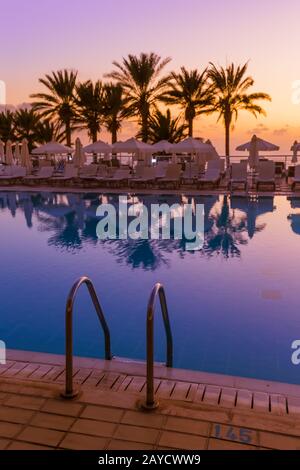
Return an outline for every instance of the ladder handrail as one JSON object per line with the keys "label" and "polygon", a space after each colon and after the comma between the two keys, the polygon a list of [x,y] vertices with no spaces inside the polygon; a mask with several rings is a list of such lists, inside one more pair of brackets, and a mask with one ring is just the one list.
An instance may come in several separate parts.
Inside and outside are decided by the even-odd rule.
{"label": "ladder handrail", "polygon": [[73,309],[78,290],[84,284],[86,284],[98,317],[104,333],[105,345],[105,360],[111,360],[112,358],[110,340],[110,332],[102,309],[93,284],[91,280],[86,276],[81,276],[74,284],[71,289],[67,298],[65,314],[66,343],[65,356],[66,360],[65,364],[66,370],[65,392],[61,395],[65,398],[74,398],[79,393],[73,389],[73,333],[72,329],[73,317]]}
{"label": "ladder handrail", "polygon": [[154,323],[155,303],[157,296],[159,297],[165,330],[167,343],[166,352],[167,359],[166,360],[166,367],[173,367],[173,341],[166,299],[165,291],[163,285],[157,282],[153,288],[149,300],[147,310],[146,331],[147,329],[147,371],[146,394],[146,401],[141,405],[146,409],[157,409],[158,403],[154,398]]}

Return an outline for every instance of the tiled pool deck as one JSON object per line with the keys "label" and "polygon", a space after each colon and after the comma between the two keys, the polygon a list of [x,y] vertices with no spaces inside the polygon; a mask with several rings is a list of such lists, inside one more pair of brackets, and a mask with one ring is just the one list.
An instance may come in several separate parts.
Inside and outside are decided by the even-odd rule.
{"label": "tiled pool deck", "polygon": [[154,412],[144,412],[139,409],[138,404],[145,395],[145,364],[118,359],[107,361],[93,359],[75,358],[74,383],[82,391],[76,400],[68,401],[60,398],[64,380],[64,356],[10,350],[8,354],[7,365],[0,365],[0,449],[131,449],[141,450],[156,449],[190,449],[194,450],[213,449],[300,449],[300,386],[174,369],[168,369],[158,364],[155,369],[155,390],[161,406]]}

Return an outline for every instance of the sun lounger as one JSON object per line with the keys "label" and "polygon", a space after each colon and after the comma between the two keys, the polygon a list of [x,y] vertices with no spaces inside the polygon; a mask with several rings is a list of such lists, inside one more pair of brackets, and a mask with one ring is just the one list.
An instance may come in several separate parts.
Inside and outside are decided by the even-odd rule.
{"label": "sun lounger", "polygon": [[79,174],[80,179],[93,179],[97,176],[98,170],[98,165],[94,164],[90,164],[81,168]]}
{"label": "sun lounger", "polygon": [[23,180],[26,184],[27,181],[29,184],[33,182],[33,183],[38,181],[38,182],[42,181],[47,180],[53,176],[54,171],[54,167],[50,166],[44,166],[40,168],[37,174],[38,175],[29,175],[24,177]]}
{"label": "sun lounger", "polygon": [[292,184],[292,189],[294,192],[299,184],[300,187],[300,165],[297,165],[293,168],[295,168],[294,172],[294,176]]}
{"label": "sun lounger", "polygon": [[273,161],[267,160],[265,161],[260,161],[258,165],[258,175],[256,183],[256,190],[258,190],[266,186],[270,187],[270,185],[274,191],[276,189],[275,178],[275,162]]}
{"label": "sun lounger", "polygon": [[179,188],[180,184],[181,171],[181,167],[177,164],[172,163],[167,166],[165,176],[159,179],[158,182],[160,187],[167,186],[165,185],[170,185],[174,187],[174,189]]}
{"label": "sun lounger", "polygon": [[193,182],[198,179],[199,173],[199,165],[196,163],[191,163],[193,164],[188,163],[187,162],[186,167],[182,175],[182,182],[184,183]]}
{"label": "sun lounger", "polygon": [[165,161],[161,161],[163,162],[158,162],[156,166],[155,167],[155,172],[156,178],[161,178],[165,177],[166,173],[166,168],[168,167],[169,163]]}
{"label": "sun lounger", "polygon": [[12,165],[1,165],[0,168],[0,176],[11,176],[12,172]]}
{"label": "sun lounger", "polygon": [[205,174],[202,178],[198,179],[198,188],[200,188],[203,186],[208,185],[214,187],[219,184],[219,183],[221,179],[221,173],[219,169],[210,169],[212,170],[207,170]]}
{"label": "sun lounger", "polygon": [[222,160],[210,160],[207,164],[207,169],[204,175],[199,178],[198,179],[198,188],[200,188],[204,186],[209,186],[214,187],[219,184],[220,181],[222,176],[222,173],[224,169],[224,161]]}
{"label": "sun lounger", "polygon": [[77,168],[72,164],[66,164],[65,167],[63,174],[60,176],[56,176],[51,178],[51,182],[58,183],[62,182],[63,183],[74,179],[78,177],[78,168]]}
{"label": "sun lounger", "polygon": [[26,175],[26,168],[21,166],[7,166],[4,171],[5,172],[1,173],[0,180],[2,182],[15,182],[15,181],[23,179]]}
{"label": "sun lounger", "polygon": [[156,174],[155,167],[143,167],[142,171],[140,172],[140,176],[136,177],[130,179],[130,186],[139,185],[144,185],[145,187],[148,185],[154,184],[154,183],[156,179]]}
{"label": "sun lounger", "polygon": [[229,183],[231,191],[235,188],[233,187],[238,186],[238,187],[243,186],[246,191],[247,189],[247,184],[248,186],[247,177],[247,166],[248,165],[243,162],[239,163],[233,163],[231,166],[231,176],[230,183]]}
{"label": "sun lounger", "polygon": [[120,168],[117,168],[113,175],[111,177],[107,177],[101,178],[101,182],[102,181],[108,185],[117,187],[121,185],[121,183],[123,183],[128,186],[128,181],[130,177],[130,169],[128,168],[124,169]]}
{"label": "sun lounger", "polygon": [[211,170],[212,169],[219,169],[222,173],[225,169],[225,164],[224,160],[220,159],[215,159],[213,160],[209,160],[207,163],[207,169]]}

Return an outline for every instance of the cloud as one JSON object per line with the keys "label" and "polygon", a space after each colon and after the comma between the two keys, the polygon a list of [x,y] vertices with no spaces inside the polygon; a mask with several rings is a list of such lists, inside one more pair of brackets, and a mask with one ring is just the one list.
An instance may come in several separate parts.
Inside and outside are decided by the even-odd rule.
{"label": "cloud", "polygon": [[248,133],[249,134],[257,134],[263,132],[268,132],[270,129],[264,124],[260,123],[254,128],[249,130]]}
{"label": "cloud", "polygon": [[286,126],[286,127],[278,129],[276,129],[273,131],[273,135],[277,136],[281,136],[286,134],[288,132],[288,128],[287,127],[289,126]]}

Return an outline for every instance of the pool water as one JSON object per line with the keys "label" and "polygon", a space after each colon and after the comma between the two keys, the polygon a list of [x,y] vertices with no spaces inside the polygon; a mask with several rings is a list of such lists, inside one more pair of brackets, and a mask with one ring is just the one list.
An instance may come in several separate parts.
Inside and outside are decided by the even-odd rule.
{"label": "pool water", "polygon": [[[59,353],[64,353],[64,311],[67,294],[74,281],[84,273],[93,280],[111,331],[113,355],[139,359],[145,359],[145,320],[148,297],[155,282],[160,281],[165,285],[174,341],[174,363],[176,367],[294,383],[300,383],[300,366],[293,365],[291,343],[300,337],[300,200],[279,196],[274,198],[266,197],[253,200],[241,197],[207,196],[136,196],[143,203],[157,202],[180,203],[191,201],[205,204],[205,243],[201,251],[185,251],[185,244],[179,240],[129,240],[99,241],[96,235],[96,208],[103,199],[116,204],[117,196],[92,193],[84,194],[65,194],[0,192],[0,262],[1,310],[0,339],[5,340],[7,348]],[[74,351],[78,356],[103,357],[103,336],[90,300],[84,287],[79,293],[74,312]],[[164,361],[165,341],[161,317],[157,314],[155,360]]]}

